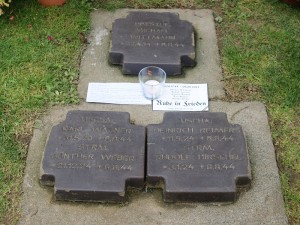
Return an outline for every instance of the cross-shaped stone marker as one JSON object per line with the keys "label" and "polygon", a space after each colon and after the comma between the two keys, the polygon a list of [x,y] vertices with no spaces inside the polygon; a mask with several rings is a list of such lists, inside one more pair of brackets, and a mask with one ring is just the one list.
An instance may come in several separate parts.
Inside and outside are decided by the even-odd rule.
{"label": "cross-shaped stone marker", "polygon": [[115,20],[112,27],[112,38],[111,47],[109,55],[109,59],[112,64],[122,64],[123,66],[122,70],[124,74],[137,74],[143,68],[150,65],[160,67],[165,70],[167,75],[176,75],[181,74],[181,66],[195,66],[195,49],[193,28],[190,22],[182,20],[180,20],[178,14],[167,12],[160,13],[156,12],[144,12],[138,11],[136,12],[132,12],[125,18]]}
{"label": "cross-shaped stone marker", "polygon": [[156,187],[164,187],[164,200],[167,202],[232,202],[236,200],[237,196],[237,187],[246,187],[250,185],[251,175],[248,155],[245,140],[241,126],[236,124],[228,124],[226,113],[198,112],[168,112],[164,114],[164,119],[162,124],[147,126],[147,181],[149,186]]}
{"label": "cross-shaped stone marker", "polygon": [[106,202],[122,202],[126,201],[126,190],[127,186],[138,188],[143,188],[144,184],[145,150],[145,128],[141,126],[136,126],[129,123],[129,114],[124,112],[75,111],[69,111],[65,121],[53,127],[46,145],[41,168],[41,176],[40,180],[42,185],[54,186],[55,198],[58,200],[83,201]]}

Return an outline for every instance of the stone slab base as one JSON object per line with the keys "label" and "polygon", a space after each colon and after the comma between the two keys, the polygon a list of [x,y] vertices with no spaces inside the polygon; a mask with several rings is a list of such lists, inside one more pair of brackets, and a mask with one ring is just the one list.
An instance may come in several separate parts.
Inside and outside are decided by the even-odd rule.
{"label": "stone slab base", "polygon": [[[202,10],[158,9],[152,10],[144,10],[142,11],[163,12],[167,12],[178,13],[181,20],[189,21],[193,25],[196,35],[195,41],[196,45],[196,66],[192,68],[184,68],[182,75],[167,78],[166,83],[207,83],[209,87],[209,98],[220,98],[225,96],[222,80],[222,72],[219,61],[219,54],[213,14],[211,10],[204,9]],[[133,76],[123,75],[121,66],[118,66],[109,64],[109,52],[111,36],[112,24],[117,18],[125,18],[132,9],[122,9],[114,12],[110,12],[99,10],[94,11],[91,16],[92,20],[92,29],[88,39],[89,43],[86,50],[83,55],[81,62],[80,76],[78,90],[81,98],[85,99],[89,82],[127,82],[138,83],[138,76]]]}
{"label": "stone slab base", "polygon": [[81,225],[85,224],[92,225],[143,224],[147,225],[160,224],[164,225],[173,224],[177,225],[182,224],[229,224],[233,225],[248,224],[274,224],[279,225],[288,224],[284,207],[274,149],[271,138],[266,111],[263,104],[256,102],[233,103],[217,102],[210,102],[210,111],[227,113],[229,123],[241,124],[244,131],[248,148],[252,175],[252,185],[249,190],[241,194],[235,203],[226,205],[193,203],[177,204],[163,203],[161,189],[147,189],[140,191],[132,190],[129,194],[129,202],[125,204],[74,203],[70,202],[54,201],[53,194],[53,188],[42,188],[39,184],[40,165],[47,138],[52,127],[65,119],[66,114],[70,110],[128,111],[131,119],[137,125],[157,124],[162,122],[164,111],[151,111],[151,106],[134,106],[101,104],[82,104],[77,106],[61,107],[56,107],[49,111],[41,120],[37,122],[40,128],[35,130],[29,149],[23,188],[24,193],[21,205],[22,216],[19,225],[55,225],[59,224],[72,225]]}

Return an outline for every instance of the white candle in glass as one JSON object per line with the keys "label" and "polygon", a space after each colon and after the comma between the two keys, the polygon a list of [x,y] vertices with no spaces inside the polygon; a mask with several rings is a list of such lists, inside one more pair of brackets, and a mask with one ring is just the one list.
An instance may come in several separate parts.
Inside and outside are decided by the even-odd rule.
{"label": "white candle in glass", "polygon": [[161,90],[161,86],[159,82],[160,81],[154,80],[149,80],[145,82],[144,87],[144,93],[146,97],[146,98],[153,99],[157,98],[160,94]]}
{"label": "white candle in glass", "polygon": [[142,85],[144,96],[148,99],[154,100],[155,99],[159,98],[163,91],[164,84],[166,79],[166,74],[164,70],[158,67],[154,66],[149,66],[140,70],[138,77],[139,77],[140,84]]}

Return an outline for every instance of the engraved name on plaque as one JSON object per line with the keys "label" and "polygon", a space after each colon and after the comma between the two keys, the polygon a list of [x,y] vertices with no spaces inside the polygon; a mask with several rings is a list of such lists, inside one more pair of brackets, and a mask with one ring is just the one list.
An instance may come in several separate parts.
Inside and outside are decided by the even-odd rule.
{"label": "engraved name on plaque", "polygon": [[236,200],[238,194],[237,187],[249,187],[251,178],[248,154],[244,136],[242,129],[240,125],[228,123],[226,113],[198,112],[167,112],[164,116],[163,124],[151,125],[147,125],[147,182],[149,186],[163,188],[164,201],[169,202],[232,202]]}
{"label": "engraved name on plaque", "polygon": [[144,184],[145,138],[145,127],[133,125],[129,123],[129,114],[125,112],[77,111],[69,111],[64,121],[53,127],[50,134],[46,145],[41,167],[41,174],[40,181],[42,185],[54,186],[55,198],[57,200],[104,202],[122,202],[126,201],[126,190],[128,186],[136,188],[143,188]]}
{"label": "engraved name on plaque", "polygon": [[195,66],[195,53],[194,32],[191,22],[180,20],[178,14],[167,12],[160,13],[156,12],[130,12],[127,17],[115,20],[112,27],[112,35],[111,48],[109,54],[109,61],[113,64],[118,64],[122,65],[122,72],[125,74],[137,74],[143,68],[150,65],[160,67],[165,70],[167,75],[176,75],[181,74],[181,66]]}

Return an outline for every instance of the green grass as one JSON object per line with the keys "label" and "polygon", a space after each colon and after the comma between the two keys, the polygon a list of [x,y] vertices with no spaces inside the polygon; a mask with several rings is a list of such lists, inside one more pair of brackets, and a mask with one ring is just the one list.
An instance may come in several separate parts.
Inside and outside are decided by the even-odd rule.
{"label": "green grass", "polygon": [[224,19],[224,23],[218,26],[222,33],[222,47],[221,52],[225,77],[237,77],[226,82],[227,86],[228,98],[232,100],[259,100],[265,102],[268,111],[274,146],[275,146],[278,164],[280,172],[283,191],[287,213],[291,224],[300,224],[300,137],[300,24],[300,9],[292,8],[277,1],[238,1],[233,4],[231,1],[224,1],[222,5],[222,10]]}
{"label": "green grass", "polygon": [[300,150],[299,146],[300,142],[300,38],[299,34],[300,20],[300,9],[292,8],[277,1],[223,1],[222,8],[224,23],[220,24],[219,28],[222,34],[222,47],[221,52],[225,79],[228,77],[234,77],[225,82],[228,94],[227,98],[231,100],[257,100],[265,102],[268,111],[270,124],[280,172],[285,202],[288,216],[291,224],[300,224]]}
{"label": "green grass", "polygon": [[[89,26],[89,14],[91,6],[108,10],[112,10],[123,7],[136,8],[212,8],[219,19],[217,25],[221,59],[228,101],[238,101],[259,100],[266,104],[281,177],[283,191],[288,216],[291,224],[300,224],[300,134],[300,38],[299,34],[300,20],[300,9],[296,9],[280,3],[276,0],[181,0],[169,0],[165,1],[157,0],[93,0],[91,5],[87,1],[71,0],[64,7],[44,8],[39,5],[36,0],[28,0],[22,1],[14,0],[9,10],[0,20],[0,147],[0,224],[15,224],[18,217],[18,209],[17,205],[21,194],[21,187],[28,144],[31,138],[34,119],[53,104],[75,104],[79,102],[76,89],[76,84],[79,71],[79,59],[84,46],[81,41],[79,33],[87,33]],[[8,19],[13,15],[14,20]]]}
{"label": "green grass", "polygon": [[[224,4],[224,8],[230,12],[224,17],[232,22],[227,25],[226,37],[224,41],[226,46],[223,52],[225,67],[230,70],[230,73],[237,74],[243,73],[255,85],[261,90],[263,98],[268,103],[292,108],[298,104],[300,100],[300,82],[299,78],[300,70],[299,64],[300,54],[299,30],[296,28],[300,26],[299,11],[290,9],[277,3],[273,5],[270,1],[266,3],[259,3],[259,7],[255,10],[251,9],[251,5],[244,3],[238,3],[235,7],[238,13],[233,10],[227,9],[228,5]],[[281,10],[281,15],[272,15],[276,10]],[[239,18],[239,14],[246,16]]]}
{"label": "green grass", "polygon": [[[32,133],[33,121],[37,115],[53,104],[79,103],[76,86],[79,70],[79,59],[83,47],[79,33],[84,33],[88,31],[90,6],[83,1],[73,1],[63,7],[43,8],[34,0],[26,1],[14,1],[9,10],[4,16],[0,17],[0,118],[0,220],[4,224],[14,224],[18,217],[17,205],[21,191],[21,186],[28,144]],[[8,19],[14,15],[14,20]]]}

